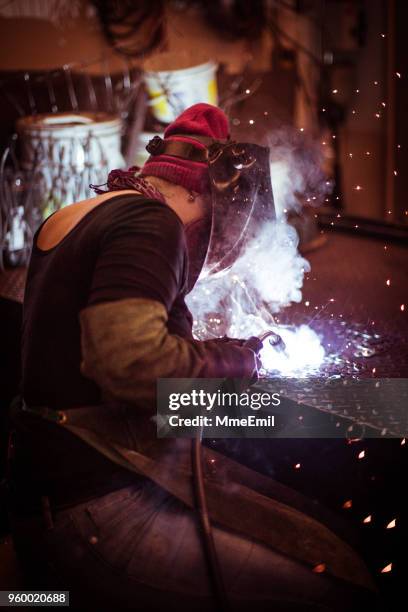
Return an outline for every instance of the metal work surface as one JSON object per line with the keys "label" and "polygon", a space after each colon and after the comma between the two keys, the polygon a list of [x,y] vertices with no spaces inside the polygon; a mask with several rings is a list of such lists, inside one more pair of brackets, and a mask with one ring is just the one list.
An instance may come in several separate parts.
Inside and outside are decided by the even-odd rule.
{"label": "metal work surface", "polygon": [[[332,386],[326,390],[321,383],[322,379],[392,378],[408,378],[408,328],[406,307],[408,300],[408,248],[402,245],[352,234],[332,233],[327,242],[320,250],[310,253],[308,258],[312,268],[305,281],[302,303],[287,309],[279,319],[282,324],[307,324],[318,334],[326,352],[324,362],[309,375],[316,381],[310,385],[307,393],[303,391],[304,381],[299,381],[298,390],[294,382],[287,396],[301,402],[307,408],[317,409],[327,413],[327,420],[332,422],[333,435],[352,437],[375,432],[380,436],[392,431],[394,435],[405,436],[407,432],[406,419],[401,417],[401,410],[394,411],[393,401],[381,411],[370,401],[357,401],[345,406],[343,401],[333,402]],[[260,380],[259,387],[269,389],[268,382]],[[387,383],[379,381],[375,384],[386,386]]]}
{"label": "metal work surface", "polygon": [[362,376],[389,377],[408,377],[408,246],[361,236],[357,232],[348,234],[325,231],[329,237],[322,248],[306,255],[311,264],[311,272],[306,275],[303,291],[303,301],[288,308],[278,317],[281,324],[308,324],[322,337],[327,356],[319,374],[352,376],[358,374]]}

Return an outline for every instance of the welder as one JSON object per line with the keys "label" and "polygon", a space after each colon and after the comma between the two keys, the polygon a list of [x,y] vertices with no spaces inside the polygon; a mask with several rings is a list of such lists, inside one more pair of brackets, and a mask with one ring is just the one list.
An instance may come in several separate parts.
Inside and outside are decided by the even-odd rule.
{"label": "welder", "polygon": [[[199,276],[227,269],[237,257],[245,235],[256,235],[257,227],[273,215],[268,150],[257,145],[231,142],[227,118],[219,108],[200,103],[188,109],[147,146],[150,156],[141,170],[111,171],[106,186],[96,187],[98,196],[63,208],[44,221],[34,238],[24,301],[22,398],[15,402],[9,466],[9,501],[15,547],[30,588],[70,590],[72,604],[82,609],[136,608],[146,610],[208,610],[223,607],[284,610],[352,610],[370,588],[370,579],[358,556],[331,528],[329,519],[319,516],[314,504],[277,483],[196,444],[195,467],[188,440],[157,440],[154,420],[157,377],[256,378],[259,342],[229,339],[197,341],[192,336],[192,318],[184,300]],[[192,476],[203,467],[204,473],[198,474],[200,509],[206,525],[207,551],[200,532]]]}

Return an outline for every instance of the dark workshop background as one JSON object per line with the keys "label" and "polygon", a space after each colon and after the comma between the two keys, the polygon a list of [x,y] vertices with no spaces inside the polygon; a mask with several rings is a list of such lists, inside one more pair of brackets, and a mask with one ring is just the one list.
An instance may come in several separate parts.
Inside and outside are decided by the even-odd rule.
{"label": "dark workshop background", "polygon": [[[321,284],[313,282],[313,274],[305,283],[305,299],[323,300],[336,293],[337,314],[347,312],[362,324],[375,317],[382,333],[399,338],[383,372],[388,376],[408,376],[406,309],[400,307],[407,302],[407,150],[407,3],[402,0],[264,0],[224,2],[178,1],[122,2],[74,0],[68,2],[11,0],[0,2],[0,155],[13,149],[13,137],[19,117],[57,111],[117,112],[123,121],[122,152],[127,164],[133,164],[137,137],[143,130],[158,131],[163,128],[151,115],[141,77],[144,60],[164,51],[198,53],[218,62],[218,92],[232,122],[234,135],[261,143],[266,133],[284,124],[320,144],[323,167],[333,187],[316,210],[318,231],[327,235],[327,244],[307,255]],[[285,443],[281,440],[270,457],[275,477],[343,513],[362,533],[362,551],[381,588],[385,601],[390,602],[403,582],[406,566],[397,543],[402,537],[402,502],[406,464],[399,441],[370,442],[374,462],[356,470],[354,458],[360,448],[334,441],[331,445]],[[2,258],[0,273],[1,429],[2,469],[4,465],[7,407],[18,391],[20,372],[19,344],[25,274],[24,261]],[[1,589],[19,583],[9,544],[0,548],[0,562],[9,572],[0,579]],[[303,305],[287,309],[283,319],[288,322],[303,313]],[[400,531],[384,530],[397,514]],[[393,285],[387,294],[383,283],[392,269]],[[389,245],[390,259],[377,261],[385,246]],[[331,226],[339,215],[343,221],[331,234]],[[7,521],[3,516],[0,530],[7,535]],[[307,466],[304,472],[292,469],[296,463]],[[368,483],[372,477],[377,483],[375,493]],[[346,505],[349,497],[355,499],[353,509]],[[378,516],[378,522],[365,521],[368,516]],[[381,570],[394,563],[393,573]],[[379,374],[384,361],[375,362]],[[0,202],[3,216],[6,203]],[[363,233],[351,234],[354,227]],[[373,310],[367,315],[367,303]]]}

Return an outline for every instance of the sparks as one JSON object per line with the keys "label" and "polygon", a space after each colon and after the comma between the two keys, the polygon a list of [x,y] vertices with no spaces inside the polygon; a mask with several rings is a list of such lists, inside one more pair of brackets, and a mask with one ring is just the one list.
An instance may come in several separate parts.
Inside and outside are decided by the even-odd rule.
{"label": "sparks", "polygon": [[365,452],[364,450],[362,451],[358,454],[358,459],[362,459],[365,458]]}
{"label": "sparks", "polygon": [[388,573],[392,571],[392,563],[391,563],[387,565],[381,570],[381,573]]}
{"label": "sparks", "polygon": [[371,523],[372,521],[372,515],[369,515],[363,519],[363,523],[366,524]]}
{"label": "sparks", "polygon": [[347,509],[353,508],[352,507],[352,500],[348,500],[343,504],[342,508]]}
{"label": "sparks", "polygon": [[388,523],[386,527],[386,529],[391,529],[396,527],[396,519],[394,519]]}
{"label": "sparks", "polygon": [[400,309],[403,313],[405,310],[405,304],[401,304]]}
{"label": "sparks", "polygon": [[260,357],[264,368],[266,372],[276,371],[285,376],[299,376],[306,375],[318,369],[324,360],[325,356],[325,351],[321,343],[319,336],[309,327],[304,324],[297,328],[282,327],[277,327],[276,331],[281,337],[285,346],[284,350],[265,342],[264,346],[260,353]]}
{"label": "sparks", "polygon": [[326,568],[326,566],[324,563],[320,563],[313,567],[313,572],[317,573],[321,573],[325,572]]}
{"label": "sparks", "polygon": [[362,189],[363,188],[359,185],[356,185],[355,190],[357,191],[361,191]]}
{"label": "sparks", "polygon": [[295,464],[294,469],[299,469],[301,468],[301,464],[300,463],[296,463],[298,464]]}
{"label": "sparks", "polygon": [[391,280],[389,279],[386,280],[386,285],[389,286],[391,285]]}

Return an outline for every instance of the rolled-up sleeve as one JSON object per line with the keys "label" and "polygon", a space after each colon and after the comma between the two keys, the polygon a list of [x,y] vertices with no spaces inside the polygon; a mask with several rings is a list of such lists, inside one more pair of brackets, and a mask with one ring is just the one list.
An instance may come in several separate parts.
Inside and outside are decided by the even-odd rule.
{"label": "rolled-up sleeve", "polygon": [[182,338],[169,332],[167,325],[171,306],[184,288],[186,276],[186,250],[183,226],[174,212],[160,204],[141,215],[131,214],[116,221],[102,239],[87,306],[80,313],[82,362],[81,370],[84,375],[96,382],[103,392],[110,397],[140,405],[150,405],[155,398],[156,379],[165,377],[196,378],[251,377],[256,366],[255,354],[249,349],[234,344]]}

